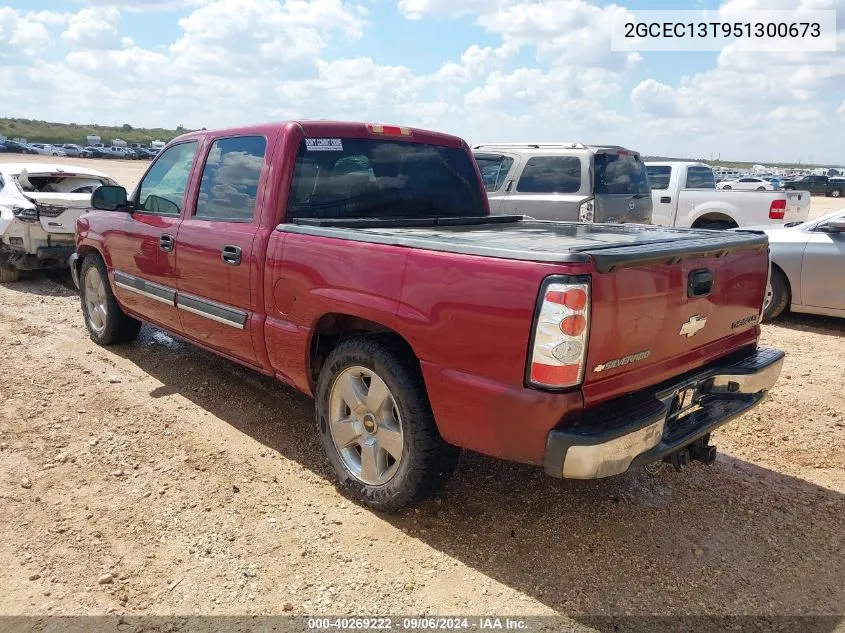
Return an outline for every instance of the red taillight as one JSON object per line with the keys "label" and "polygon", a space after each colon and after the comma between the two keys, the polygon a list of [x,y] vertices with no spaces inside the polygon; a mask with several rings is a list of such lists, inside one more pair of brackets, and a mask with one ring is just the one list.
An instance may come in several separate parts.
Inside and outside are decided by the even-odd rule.
{"label": "red taillight", "polygon": [[389,136],[401,136],[408,137],[412,136],[410,128],[404,127],[386,125],[376,124],[367,124],[367,129],[370,134]]}
{"label": "red taillight", "polygon": [[586,304],[587,298],[587,294],[583,290],[577,289],[565,291],[558,291],[550,290],[546,292],[545,299],[550,302],[562,305],[576,311],[583,310]]}
{"label": "red taillight", "polygon": [[586,327],[586,320],[580,313],[565,317],[561,322],[559,327],[563,333],[569,336],[576,337],[582,333]]}
{"label": "red taillight", "polygon": [[770,206],[769,217],[770,219],[777,220],[784,219],[786,210],[787,202],[785,199],[778,199],[772,201]]}
{"label": "red taillight", "polygon": [[585,277],[553,277],[545,283],[541,296],[541,302],[534,333],[527,381],[536,387],[559,388],[577,386],[583,379],[589,321],[589,279]]}

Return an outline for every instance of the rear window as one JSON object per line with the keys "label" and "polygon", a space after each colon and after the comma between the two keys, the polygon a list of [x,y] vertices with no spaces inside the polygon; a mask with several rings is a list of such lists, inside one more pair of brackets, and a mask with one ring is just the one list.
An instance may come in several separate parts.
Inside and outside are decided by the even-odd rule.
{"label": "rear window", "polygon": [[516,187],[518,192],[529,193],[577,193],[581,187],[581,160],[576,156],[545,156],[529,158],[523,170]]}
{"label": "rear window", "polygon": [[306,139],[301,143],[296,159],[288,205],[288,218],[416,218],[482,216],[487,214],[486,198],[479,184],[475,165],[469,153],[462,149],[426,144],[370,139],[344,139]]}
{"label": "rear window", "polygon": [[512,158],[503,155],[485,154],[476,154],[474,157],[479,167],[484,185],[486,191],[491,192],[498,191],[501,187],[514,162]]}
{"label": "rear window", "polygon": [[595,194],[646,194],[650,192],[648,177],[644,164],[638,154],[629,154],[607,153],[602,152],[595,155]]}
{"label": "rear window", "polygon": [[668,189],[671,175],[671,167],[667,166],[648,166],[647,171],[648,179],[651,189],[656,190],[663,190]]}
{"label": "rear window", "polygon": [[711,169],[707,167],[699,166],[690,166],[687,172],[686,189],[715,189],[715,178]]}

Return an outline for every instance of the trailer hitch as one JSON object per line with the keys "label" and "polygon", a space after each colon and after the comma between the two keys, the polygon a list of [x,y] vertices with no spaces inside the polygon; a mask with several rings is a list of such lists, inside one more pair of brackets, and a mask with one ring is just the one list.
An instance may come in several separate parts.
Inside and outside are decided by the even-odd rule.
{"label": "trailer hitch", "polygon": [[707,465],[713,464],[716,460],[717,447],[709,444],[710,435],[708,434],[682,449],[665,457],[665,461],[671,463],[675,470],[679,471],[693,461],[697,461]]}

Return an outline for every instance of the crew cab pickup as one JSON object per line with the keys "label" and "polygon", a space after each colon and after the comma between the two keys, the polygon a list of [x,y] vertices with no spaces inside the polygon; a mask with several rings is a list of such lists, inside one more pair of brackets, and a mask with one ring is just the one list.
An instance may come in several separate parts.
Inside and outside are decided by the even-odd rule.
{"label": "crew cab pickup", "polygon": [[659,462],[713,461],[710,431],[755,406],[775,383],[781,368],[783,352],[757,346],[768,268],[767,239],[763,233],[678,230],[647,226],[543,222],[516,216],[491,216],[479,171],[465,142],[456,137],[406,127],[322,121],[302,121],[225,130],[192,132],[172,141],[152,163],[130,197],[121,187],[100,187],[92,196],[94,211],[79,218],[72,271],[80,288],[82,312],[91,338],[102,346],[133,340],[142,320],[315,396],[318,431],[329,460],[343,485],[361,501],[381,510],[395,510],[436,490],[453,468],[460,447],[505,459],[540,465],[552,476],[582,479],[605,477]]}
{"label": "crew cab pickup", "polygon": [[713,229],[725,229],[807,221],[809,214],[811,197],[808,191],[742,191],[717,189],[714,175],[710,166],[704,163],[675,161],[657,162],[648,161],[646,165],[653,204],[652,223],[665,226]]}
{"label": "crew cab pickup", "polygon": [[786,181],[782,184],[785,190],[804,190],[814,194],[819,194],[832,197],[841,197],[845,191],[845,187],[841,181],[841,179],[831,178],[825,175],[808,175],[798,179]]}

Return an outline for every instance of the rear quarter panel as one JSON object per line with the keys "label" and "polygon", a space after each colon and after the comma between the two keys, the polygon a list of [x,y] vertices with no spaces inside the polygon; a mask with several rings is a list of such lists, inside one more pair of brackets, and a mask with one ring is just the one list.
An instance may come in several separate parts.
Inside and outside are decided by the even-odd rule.
{"label": "rear quarter panel", "polygon": [[[679,192],[679,203],[676,226],[690,227],[700,218],[710,214],[724,215],[735,221],[739,227],[746,227],[806,220],[809,209],[809,196],[786,198],[789,192],[781,191],[736,191],[684,189]],[[787,199],[787,211],[784,219],[775,221],[769,218],[769,213],[772,200]]]}
{"label": "rear quarter panel", "polygon": [[308,360],[312,331],[322,317],[330,313],[347,314],[376,322],[398,333],[409,343],[418,360],[438,427],[445,440],[473,451],[541,465],[545,448],[546,434],[568,413],[576,413],[581,407],[580,391],[555,394],[526,388],[523,383],[528,342],[540,283],[545,275],[562,272],[559,266],[420,250],[288,233],[276,232],[270,239],[265,290],[267,315],[265,331],[270,361],[280,379],[311,393]]}

